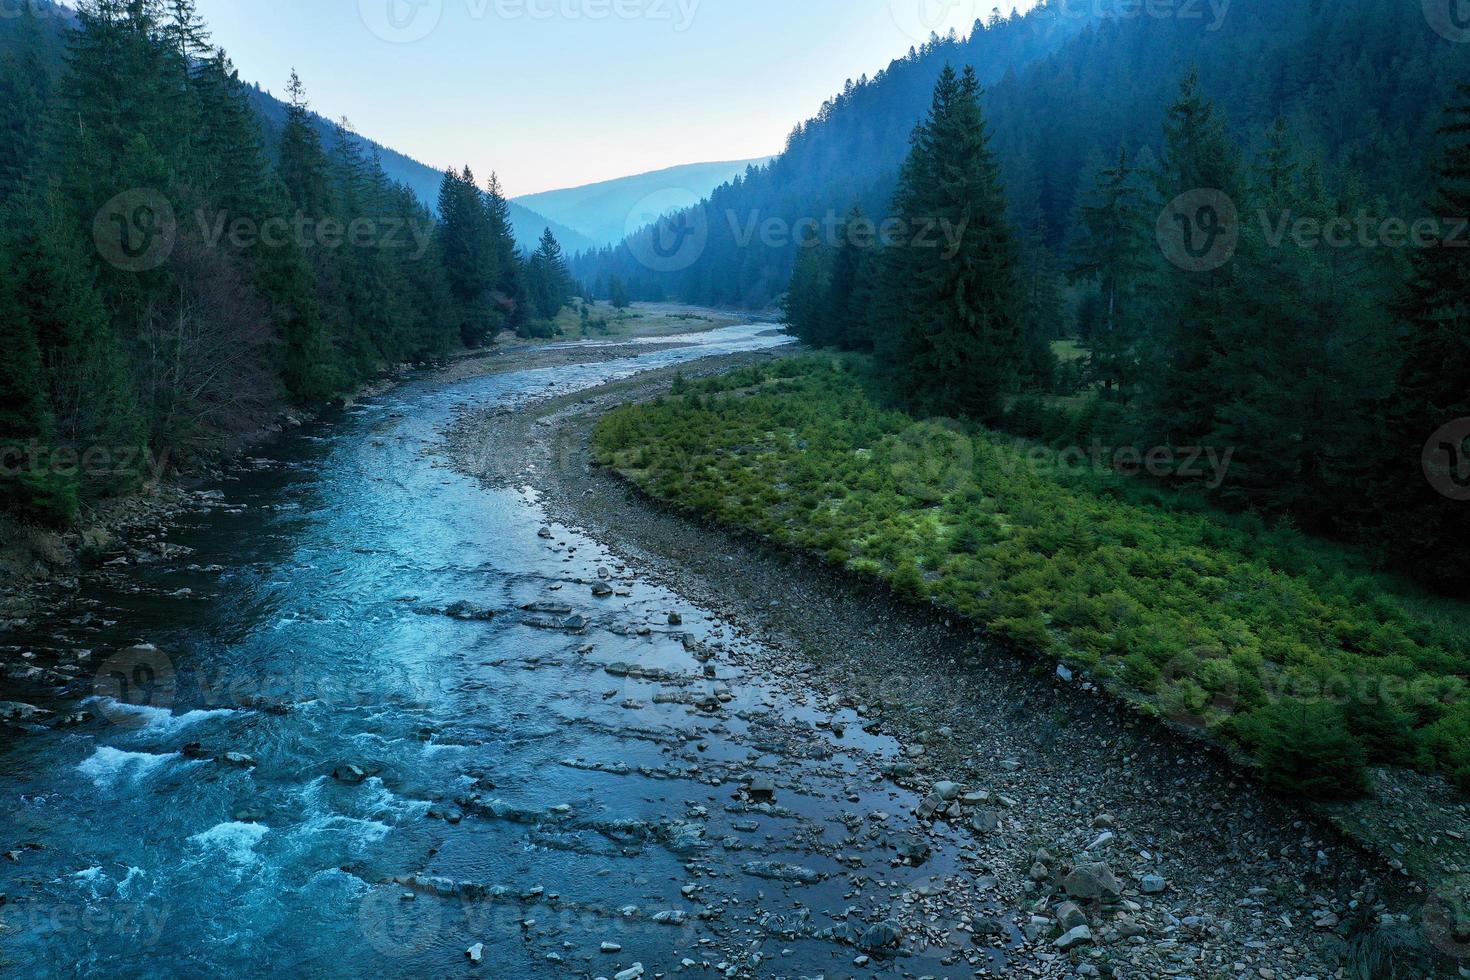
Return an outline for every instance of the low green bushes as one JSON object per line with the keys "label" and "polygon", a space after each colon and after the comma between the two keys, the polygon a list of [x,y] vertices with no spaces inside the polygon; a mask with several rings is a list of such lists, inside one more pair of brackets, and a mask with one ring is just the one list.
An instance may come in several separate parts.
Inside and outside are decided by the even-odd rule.
{"label": "low green bushes", "polygon": [[792,358],[684,386],[672,397],[615,411],[601,420],[594,441],[600,463],[617,468],[646,491],[879,578],[906,597],[935,602],[984,624],[1003,639],[1083,670],[1156,714],[1229,740],[1260,761],[1268,779],[1284,788],[1320,798],[1361,791],[1368,764],[1410,764],[1470,786],[1469,609],[1405,591],[1396,581],[1374,574],[1352,552],[1258,520],[1214,511],[1198,497],[1120,474],[1078,452],[1060,452],[949,421],[921,421],[881,407],[861,360],[813,356]]}

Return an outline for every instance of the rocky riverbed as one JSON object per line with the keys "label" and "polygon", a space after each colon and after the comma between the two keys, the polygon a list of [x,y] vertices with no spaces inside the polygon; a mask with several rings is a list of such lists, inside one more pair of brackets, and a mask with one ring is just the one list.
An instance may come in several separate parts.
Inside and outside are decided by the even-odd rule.
{"label": "rocky riverbed", "polygon": [[[674,376],[725,370],[760,354],[647,375],[506,412],[465,413],[449,431],[455,465],[494,485],[535,487],[554,516],[605,541],[637,571],[699,601],[750,643],[719,653],[795,698],[810,699],[838,733],[855,729],[897,740],[900,758],[865,774],[914,793],[913,835],[897,853],[921,855],[940,843],[957,848],[964,875],[906,902],[902,941],[941,950],[946,977],[984,969],[983,950],[1005,947],[1019,976],[1347,977],[1384,951],[1424,944],[1421,927],[1449,954],[1462,951],[1451,931],[1433,928],[1437,898],[1393,866],[1362,851],[1330,823],[1265,793],[1206,748],[1183,742],[1120,710],[1085,682],[988,648],[982,637],[927,610],[916,610],[816,564],[646,500],[588,462],[588,437],[598,415],[617,404],[666,392]],[[853,827],[886,828],[897,814],[853,813]],[[1466,816],[1463,805],[1446,799],[1442,816],[1451,823]],[[1452,955],[1432,968],[1470,976]],[[799,787],[800,769],[785,774]]]}

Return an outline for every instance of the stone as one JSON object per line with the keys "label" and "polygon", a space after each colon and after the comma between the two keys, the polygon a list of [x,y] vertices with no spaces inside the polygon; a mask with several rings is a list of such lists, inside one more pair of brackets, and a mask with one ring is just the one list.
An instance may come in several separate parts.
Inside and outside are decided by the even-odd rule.
{"label": "stone", "polygon": [[443,612],[447,617],[461,621],[489,621],[495,619],[497,612],[467,601],[459,601],[447,607]]}
{"label": "stone", "polygon": [[814,884],[822,881],[822,875],[817,871],[797,865],[774,862],[750,862],[741,867],[744,873],[753,877],[802,884]]}
{"label": "stone", "polygon": [[483,964],[485,948],[484,943],[477,943],[465,950],[465,955],[471,964],[477,966]]}
{"label": "stone", "polygon": [[748,785],[746,791],[749,796],[755,799],[771,800],[775,797],[776,785],[772,779],[763,776],[753,778]]}
{"label": "stone", "polygon": [[1084,925],[1071,930],[1055,941],[1055,945],[1060,951],[1065,952],[1084,945],[1092,944],[1094,940],[1092,932],[1088,926]]}
{"label": "stone", "polygon": [[256,760],[246,754],[235,752],[227,752],[219,758],[219,762],[226,765],[242,768],[252,768],[257,765]]}
{"label": "stone", "polygon": [[1085,914],[1077,904],[1069,901],[1063,903],[1056,908],[1055,912],[1057,920],[1064,933],[1079,927],[1088,925],[1088,920]]}
{"label": "stone", "polygon": [[594,583],[591,589],[592,595],[597,598],[606,598],[614,595],[614,590],[609,586],[602,582]]}
{"label": "stone", "polygon": [[51,715],[51,712],[32,705],[18,702],[0,702],[0,720],[30,722]]}
{"label": "stone", "polygon": [[359,766],[350,763],[341,765],[334,769],[331,775],[333,779],[343,782],[357,784],[364,782],[368,777],[368,773]]}
{"label": "stone", "polygon": [[1062,887],[1071,898],[1085,901],[1116,900],[1122,896],[1123,889],[1121,884],[1108,866],[1101,861],[1077,866],[1062,879]]}
{"label": "stone", "polygon": [[622,946],[616,943],[608,941],[603,941],[600,946],[600,952],[605,955],[613,955],[622,952]]}
{"label": "stone", "polygon": [[1009,931],[1003,922],[993,917],[982,917],[975,920],[972,925],[972,940],[977,941],[984,939],[1005,939],[1009,937]]}
{"label": "stone", "polygon": [[1150,930],[1131,919],[1125,918],[1119,922],[1117,927],[1120,936],[1126,939],[1147,936]]}
{"label": "stone", "polygon": [[645,970],[641,963],[635,963],[633,966],[614,975],[614,980],[638,980],[644,976]]}
{"label": "stone", "polygon": [[1167,890],[1168,884],[1166,880],[1160,876],[1156,875],[1145,875],[1141,880],[1140,885],[1141,891],[1146,895],[1157,895],[1162,894]]}
{"label": "stone", "polygon": [[1031,880],[1039,883],[1047,881],[1050,877],[1050,871],[1045,863],[1039,862],[1034,863],[1029,873]]}
{"label": "stone", "polygon": [[867,952],[875,952],[886,949],[897,947],[902,940],[903,932],[898,923],[891,920],[887,920],[870,927],[864,932],[858,944],[859,948]]}
{"label": "stone", "polygon": [[995,833],[1001,829],[1001,818],[999,812],[994,810],[981,810],[974,814],[971,821],[972,828],[978,833]]}
{"label": "stone", "polygon": [[961,788],[959,784],[949,781],[945,781],[935,784],[931,791],[931,795],[940,801],[947,803],[958,799],[961,793]]}
{"label": "stone", "polygon": [[932,850],[927,840],[917,836],[910,835],[901,840],[897,847],[898,855],[901,859],[917,866],[927,860]]}
{"label": "stone", "polygon": [[667,621],[669,626],[676,627],[683,625],[683,618],[677,611],[669,613]]}

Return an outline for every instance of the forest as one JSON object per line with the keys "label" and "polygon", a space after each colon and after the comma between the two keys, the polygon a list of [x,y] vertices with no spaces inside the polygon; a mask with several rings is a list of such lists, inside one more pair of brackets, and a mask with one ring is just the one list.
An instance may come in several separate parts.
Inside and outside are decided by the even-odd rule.
{"label": "forest", "polygon": [[[1453,426],[1470,415],[1470,352],[1464,253],[1470,147],[1470,98],[1455,83],[1470,78],[1465,52],[1395,5],[1355,0],[1340,5],[1238,3],[1225,27],[1148,19],[1099,23],[1060,43],[1045,9],[978,27],[970,40],[937,39],[877,79],[856,84],[795,133],[784,158],[716,192],[709,210],[750,207],[788,214],[841,214],[818,233],[776,249],[754,240],[726,259],[720,219],[710,219],[709,246],[690,269],[652,280],[609,252],[597,257],[594,290],[617,275],[636,296],[654,288],[726,302],[765,301],[766,283],[780,278],[794,332],[813,345],[872,353],[887,378],[893,403],[916,414],[969,418],[1061,448],[1099,446],[1145,454],[1155,447],[1202,447],[1230,457],[1230,466],[1204,489],[1215,505],[1358,544],[1379,567],[1397,569],[1442,592],[1465,594],[1456,547],[1470,527],[1460,494],[1466,434]],[[985,90],[981,71],[944,60],[1006,62],[1022,39],[1061,46]],[[897,132],[913,81],[937,65],[927,115],[905,140]],[[845,164],[785,170],[838,147]],[[927,227],[964,230],[953,249],[938,235],[892,234]],[[702,293],[702,276],[754,292]],[[1171,473],[1164,482],[1189,483],[1197,475]]]}
{"label": "forest", "polygon": [[357,137],[345,119],[325,141],[299,78],[288,81],[289,104],[279,130],[270,129],[224,50],[213,47],[191,0],[88,0],[71,19],[54,6],[27,3],[5,19],[0,80],[0,344],[7,353],[0,366],[1,509],[36,523],[66,525],[88,503],[235,445],[291,405],[310,407],[348,394],[386,369],[485,344],[502,330],[543,333],[572,290],[558,244],[549,229],[533,256],[520,254],[496,179],[480,186],[469,169],[444,174],[438,216],[385,174],[375,146]]}

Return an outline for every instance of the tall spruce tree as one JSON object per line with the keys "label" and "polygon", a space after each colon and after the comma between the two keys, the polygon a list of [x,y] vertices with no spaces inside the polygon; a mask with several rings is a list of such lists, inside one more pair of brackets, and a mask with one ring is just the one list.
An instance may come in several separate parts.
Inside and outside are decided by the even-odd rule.
{"label": "tall spruce tree", "polygon": [[[1470,257],[1462,242],[1443,241],[1414,253],[1412,274],[1396,307],[1404,325],[1404,357],[1394,393],[1385,406],[1388,438],[1382,454],[1387,540],[1395,562],[1413,575],[1462,596],[1470,595],[1470,580],[1464,573],[1464,542],[1470,539],[1470,415]],[[1444,142],[1434,212],[1453,223],[1470,214],[1470,85],[1460,85],[1457,101],[1445,109],[1446,119],[1440,133]]]}
{"label": "tall spruce tree", "polygon": [[544,320],[553,320],[569,300],[572,285],[561,246],[551,230],[546,228],[530,261],[530,274],[533,300],[537,316]]}
{"label": "tall spruce tree", "polygon": [[1160,227],[1161,246],[1152,261],[1152,273],[1145,280],[1149,351],[1157,366],[1146,374],[1142,399],[1144,438],[1157,445],[1202,445],[1215,429],[1217,408],[1226,395],[1213,371],[1221,351],[1221,334],[1244,308],[1236,264],[1230,256],[1241,240],[1239,217],[1245,203],[1236,146],[1229,140],[1215,107],[1200,92],[1196,73],[1184,79],[1178,100],[1168,110],[1164,133],[1164,154],[1155,178],[1156,205],[1163,217]]}
{"label": "tall spruce tree", "polygon": [[1136,179],[1137,170],[1130,165],[1126,148],[1119,147],[1116,163],[1098,168],[1091,190],[1079,207],[1076,222],[1082,233],[1072,248],[1072,278],[1093,281],[1099,292],[1099,313],[1095,328],[1087,339],[1090,348],[1089,361],[1092,377],[1101,384],[1106,399],[1128,400],[1139,378],[1139,345],[1141,326],[1135,307],[1137,285],[1146,267],[1141,188]]}
{"label": "tall spruce tree", "polygon": [[1025,328],[1025,306],[1018,277],[1019,253],[980,106],[981,89],[972,67],[960,75],[947,65],[936,86],[929,115],[914,133],[912,150],[901,175],[893,208],[908,230],[904,238],[886,248],[880,330],[880,349],[900,397],[916,411],[994,421],[1002,415],[1004,399],[1017,380]]}

